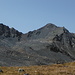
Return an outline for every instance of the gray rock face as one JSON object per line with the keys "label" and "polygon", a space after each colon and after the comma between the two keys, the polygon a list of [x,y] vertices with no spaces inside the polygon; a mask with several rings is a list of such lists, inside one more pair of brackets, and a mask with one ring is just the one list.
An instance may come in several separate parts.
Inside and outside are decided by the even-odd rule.
{"label": "gray rock face", "polygon": [[9,37],[10,35],[10,31],[9,27],[2,24],[0,24],[0,35],[4,35],[5,37]]}
{"label": "gray rock face", "polygon": [[19,41],[20,40],[22,33],[18,31],[13,28],[9,28],[8,26],[1,24],[0,25],[0,38],[1,36],[4,37],[8,37],[6,38],[11,37],[13,38],[18,37]]}
{"label": "gray rock face", "polygon": [[0,65],[3,66],[21,66],[38,65],[47,65],[57,63],[61,63],[73,61],[75,60],[75,35],[74,33],[70,33],[66,28],[62,27],[58,27],[55,25],[50,23],[41,28],[33,31],[27,32],[29,33],[24,34],[18,31],[13,28],[9,28],[8,26],[1,24],[0,25]]}

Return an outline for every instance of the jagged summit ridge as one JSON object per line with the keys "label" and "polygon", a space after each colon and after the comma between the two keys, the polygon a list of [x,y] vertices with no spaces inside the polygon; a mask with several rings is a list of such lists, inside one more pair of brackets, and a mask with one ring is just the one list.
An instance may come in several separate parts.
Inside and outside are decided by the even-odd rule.
{"label": "jagged summit ridge", "polygon": [[3,37],[10,37],[15,38],[13,37],[18,37],[19,40],[20,38],[22,34],[22,33],[17,30],[13,28],[9,28],[9,27],[1,23],[0,26],[0,36]]}
{"label": "jagged summit ridge", "polygon": [[51,23],[46,24],[44,27],[42,27],[39,29],[33,31],[29,31],[27,34],[27,38],[30,38],[27,40],[32,39],[45,39],[43,38],[48,39],[48,38],[52,39],[56,36],[54,35],[61,35],[63,33],[69,33],[69,31],[64,27],[58,27],[55,25]]}

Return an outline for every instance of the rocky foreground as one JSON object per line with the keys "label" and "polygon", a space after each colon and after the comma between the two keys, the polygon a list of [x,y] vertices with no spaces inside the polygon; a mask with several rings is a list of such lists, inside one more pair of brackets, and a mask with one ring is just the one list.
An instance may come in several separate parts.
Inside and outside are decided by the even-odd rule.
{"label": "rocky foreground", "polygon": [[65,27],[59,27],[53,24],[50,23],[41,28],[33,31],[29,31],[28,33],[24,34],[13,28],[9,28],[9,27],[3,24],[0,24],[0,66],[23,66],[40,65],[45,65],[56,64],[74,61],[75,59],[75,35],[74,33],[70,33]]}

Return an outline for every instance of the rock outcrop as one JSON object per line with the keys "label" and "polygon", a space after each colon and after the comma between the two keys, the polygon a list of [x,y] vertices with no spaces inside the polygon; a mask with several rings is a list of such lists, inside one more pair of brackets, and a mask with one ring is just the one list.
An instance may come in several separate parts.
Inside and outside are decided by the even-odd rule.
{"label": "rock outcrop", "polygon": [[0,25],[0,38],[2,36],[3,37],[7,37],[5,38],[12,37],[13,38],[18,37],[18,40],[20,40],[22,33],[18,31],[13,28],[9,28],[8,26],[1,24]]}

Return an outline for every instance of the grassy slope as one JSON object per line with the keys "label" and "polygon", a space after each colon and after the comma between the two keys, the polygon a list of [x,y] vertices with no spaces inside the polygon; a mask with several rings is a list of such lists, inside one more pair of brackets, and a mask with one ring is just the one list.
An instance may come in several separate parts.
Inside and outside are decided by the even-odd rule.
{"label": "grassy slope", "polygon": [[[3,71],[3,73],[0,73],[0,75],[24,75],[25,73],[29,73],[31,75],[75,75],[75,62],[72,62],[72,63],[58,64],[51,65],[47,66],[37,66],[23,67],[0,67],[0,69],[4,70]],[[25,72],[18,72],[18,69],[21,68],[25,70]]]}

